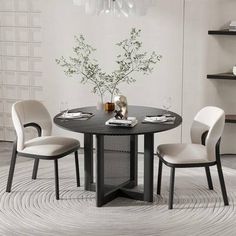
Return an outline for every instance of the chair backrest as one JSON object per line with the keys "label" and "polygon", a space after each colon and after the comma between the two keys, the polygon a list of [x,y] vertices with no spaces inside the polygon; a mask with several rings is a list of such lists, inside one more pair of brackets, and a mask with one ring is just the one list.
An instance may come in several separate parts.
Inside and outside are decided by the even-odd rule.
{"label": "chair backrest", "polygon": [[16,130],[17,138],[17,150],[19,151],[23,149],[24,147],[25,140],[24,125],[31,123],[34,123],[41,127],[41,135],[43,136],[47,136],[51,135],[52,127],[52,123],[50,115],[46,108],[41,102],[34,100],[26,100],[24,101],[16,102],[12,107],[12,118],[15,130]]}
{"label": "chair backrest", "polygon": [[208,132],[205,139],[205,145],[207,150],[208,160],[214,162],[216,159],[216,145],[220,138],[223,132],[225,121],[225,112],[221,109],[217,107],[209,106],[207,106],[199,111],[195,117],[191,128],[191,137],[192,143],[199,144],[203,143],[202,142],[202,135],[206,132]]}

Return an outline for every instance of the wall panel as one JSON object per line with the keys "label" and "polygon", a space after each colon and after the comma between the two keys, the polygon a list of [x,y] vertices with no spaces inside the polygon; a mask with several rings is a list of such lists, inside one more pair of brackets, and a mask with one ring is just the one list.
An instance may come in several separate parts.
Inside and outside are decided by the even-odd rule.
{"label": "wall panel", "polygon": [[[31,0],[1,0],[0,3],[0,101],[1,107],[0,114],[0,140],[13,140],[15,136],[11,119],[11,105],[18,100],[31,99],[43,100],[42,65],[42,47],[41,36],[42,32],[41,17],[41,10],[39,6],[39,1]],[[29,131],[29,137],[32,131]]]}

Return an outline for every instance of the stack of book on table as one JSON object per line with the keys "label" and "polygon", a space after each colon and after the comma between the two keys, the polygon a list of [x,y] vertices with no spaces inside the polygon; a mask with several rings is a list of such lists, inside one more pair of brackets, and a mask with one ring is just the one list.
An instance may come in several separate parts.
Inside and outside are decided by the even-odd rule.
{"label": "stack of book on table", "polygon": [[119,119],[117,119],[114,117],[110,119],[105,122],[105,125],[111,126],[115,127],[113,126],[120,127],[134,127],[138,122],[139,121],[135,118],[137,117],[129,117],[125,120]]}
{"label": "stack of book on table", "polygon": [[229,26],[229,31],[236,31],[236,21],[231,21],[230,25]]}

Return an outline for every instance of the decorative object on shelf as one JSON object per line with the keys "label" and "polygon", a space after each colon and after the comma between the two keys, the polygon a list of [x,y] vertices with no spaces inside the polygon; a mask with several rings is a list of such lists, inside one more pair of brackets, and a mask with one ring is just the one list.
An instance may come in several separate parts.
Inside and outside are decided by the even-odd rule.
{"label": "decorative object on shelf", "polygon": [[[214,30],[209,30],[208,33],[210,35],[224,35],[235,36],[236,34],[236,21],[231,21],[231,22],[228,29]],[[226,80],[236,80],[236,73],[234,71],[234,66],[232,71],[228,72],[213,74],[208,74],[207,77],[209,79]]]}
{"label": "decorative object on shelf", "polygon": [[119,95],[114,98],[115,105],[119,108],[119,110],[115,110],[115,115],[116,113],[115,118],[117,119],[121,119],[126,120],[128,116],[128,106],[127,99],[126,97],[122,95]]}
{"label": "decorative object on shelf", "polygon": [[229,31],[233,31],[236,32],[236,21],[231,21],[229,27]]}
{"label": "decorative object on shelf", "polygon": [[[76,37],[75,35],[76,45],[73,49],[74,53],[74,56],[67,59],[63,56],[59,59],[56,59],[57,64],[61,66],[67,76],[71,77],[75,75],[79,75],[79,78],[82,84],[91,83],[93,86],[92,92],[99,95],[101,98],[101,102],[104,103],[103,98],[105,93],[110,93],[110,103],[113,103],[113,99],[114,95],[120,93],[118,87],[121,83],[125,83],[130,84],[136,81],[131,75],[135,72],[142,72],[144,76],[152,73],[154,65],[161,60],[162,56],[153,51],[149,56],[147,52],[141,51],[142,47],[142,43],[140,40],[140,35],[141,31],[134,28],[132,28],[129,38],[122,41],[116,44],[121,50],[121,53],[117,55],[116,63],[118,64],[118,68],[109,74],[103,72],[96,60],[92,57],[92,53],[96,50],[93,47],[86,43],[83,35]],[[108,103],[107,108],[113,106]]]}
{"label": "decorative object on shelf", "polygon": [[233,73],[236,77],[236,64],[233,68]]}
{"label": "decorative object on shelf", "polygon": [[227,28],[225,28],[218,30],[210,30],[209,29],[208,34],[219,35],[236,35],[236,21],[231,21]]}
{"label": "decorative object on shelf", "polygon": [[123,17],[136,16],[141,16],[146,15],[148,9],[154,6],[155,4],[155,0],[73,0],[74,5],[79,6],[83,6],[86,14],[99,16],[100,15],[115,16],[120,17],[125,16]]}

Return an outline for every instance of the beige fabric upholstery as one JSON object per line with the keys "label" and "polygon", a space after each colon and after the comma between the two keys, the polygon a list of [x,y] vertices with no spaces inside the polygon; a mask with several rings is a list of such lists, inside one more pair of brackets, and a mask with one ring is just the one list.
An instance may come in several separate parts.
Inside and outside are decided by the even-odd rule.
{"label": "beige fabric upholstery", "polygon": [[196,144],[165,144],[159,146],[158,149],[159,154],[163,157],[163,159],[169,163],[176,164],[180,164],[199,163],[205,163],[209,162],[207,158],[207,154],[205,146]]}
{"label": "beige fabric upholstery", "polygon": [[[169,163],[175,164],[196,163],[214,162],[216,159],[215,147],[223,132],[225,121],[225,114],[223,110],[217,107],[208,106],[200,110],[195,117],[191,129],[191,144],[166,144],[158,146],[157,151],[162,158]],[[208,131],[205,142],[205,146],[201,145],[201,140],[202,134],[207,131]]]}
{"label": "beige fabric upholstery", "polygon": [[[17,151],[22,153],[45,156],[54,156],[59,155],[77,147],[79,148],[80,144],[78,140],[72,138],[51,136],[52,126],[51,118],[49,113],[46,108],[41,102],[33,100],[28,100],[24,101],[20,101],[12,105],[12,116],[13,122],[17,135]],[[42,137],[35,138],[25,142],[24,125],[29,123],[36,123],[41,127],[42,131]]]}
{"label": "beige fabric upholstery", "polygon": [[40,137],[32,139],[26,142],[25,143],[24,148],[25,149],[21,150],[21,153],[37,155],[44,156],[56,156],[64,153],[75,148],[79,148],[80,144],[78,140],[70,138],[54,136],[48,136],[46,137]]}
{"label": "beige fabric upholstery", "polygon": [[225,112],[221,109],[217,107],[209,106],[207,106],[199,111],[195,117],[191,128],[191,139],[192,143],[199,144],[201,144],[201,137],[203,133],[203,132],[208,131],[208,135],[206,137],[205,143],[207,151],[207,157],[209,161],[215,161],[215,147],[223,132],[225,121]]}
{"label": "beige fabric upholstery", "polygon": [[12,118],[13,122],[17,135],[17,150],[20,151],[24,149],[25,136],[24,131],[24,126],[25,124],[34,122],[40,126],[42,130],[42,136],[47,136],[51,135],[52,125],[51,118],[49,113],[45,107],[41,102],[34,100],[28,100],[24,101],[16,102],[12,107]]}

